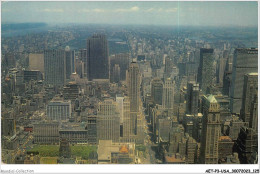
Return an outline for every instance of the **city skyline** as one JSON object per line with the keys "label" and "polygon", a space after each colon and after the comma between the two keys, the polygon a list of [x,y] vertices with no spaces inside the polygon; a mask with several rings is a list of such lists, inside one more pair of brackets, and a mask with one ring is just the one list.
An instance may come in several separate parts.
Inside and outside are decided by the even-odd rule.
{"label": "city skyline", "polygon": [[2,3],[1,12],[2,10],[2,23],[11,23],[42,22],[53,24],[54,23],[76,23],[111,24],[127,24],[163,25],[180,26],[238,26],[242,27],[247,26],[258,26],[258,9],[256,1],[246,2],[231,2],[233,1],[226,2],[222,1],[216,2],[209,1],[203,2],[196,2],[174,1],[162,2],[158,1],[148,2],[143,1],[139,2],[133,1],[120,2],[116,1],[104,2],[93,2],[89,1],[81,2],[69,2],[64,1],[60,2],[6,2]]}
{"label": "city skyline", "polygon": [[[129,172],[162,173],[166,172],[235,173],[259,173],[258,150],[258,44],[258,2],[200,2],[124,1],[89,2],[2,2],[1,59],[1,165],[1,173],[72,172],[100,172],[115,171],[120,173]],[[140,169],[140,165],[123,166],[111,165],[110,170],[106,166],[96,165],[92,169],[92,164],[154,164]],[[29,164],[56,164],[49,167]],[[65,165],[58,164],[76,164],[69,168]],[[11,165],[4,164],[17,164],[18,170]],[[217,165],[195,165],[193,164],[219,164]],[[22,171],[25,166],[31,171]]]}

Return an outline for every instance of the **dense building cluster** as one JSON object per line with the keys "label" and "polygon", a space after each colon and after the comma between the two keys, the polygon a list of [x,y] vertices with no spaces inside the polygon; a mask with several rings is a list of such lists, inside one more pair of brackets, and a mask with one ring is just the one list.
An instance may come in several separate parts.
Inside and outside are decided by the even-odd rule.
{"label": "dense building cluster", "polygon": [[[13,39],[4,38],[2,57],[2,83],[1,124],[2,159],[4,163],[27,164],[47,163],[48,159],[54,163],[93,164],[133,164],[137,163],[146,164],[150,163],[181,164],[254,164],[258,162],[258,48],[247,48],[241,43],[230,40],[215,40],[211,42],[200,39],[186,35],[188,31],[178,35],[156,32],[139,28],[114,31],[114,35],[124,35],[124,41],[116,44],[126,44],[129,49],[125,52],[118,52],[112,55],[109,51],[109,38],[112,31],[95,33],[85,39],[87,44],[77,48],[62,45],[72,40],[83,39],[72,32],[67,32],[65,27],[57,36],[50,32],[30,35],[26,37],[16,36],[20,44],[13,43]],[[214,34],[208,32],[209,38]]]}

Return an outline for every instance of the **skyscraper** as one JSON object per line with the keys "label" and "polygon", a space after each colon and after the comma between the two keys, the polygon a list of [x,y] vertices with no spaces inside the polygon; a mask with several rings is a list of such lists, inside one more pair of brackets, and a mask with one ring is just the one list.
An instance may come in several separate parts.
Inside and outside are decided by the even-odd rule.
{"label": "skyscraper", "polygon": [[242,102],[243,93],[244,79],[244,75],[249,73],[258,72],[258,49],[251,48],[245,49],[247,48],[243,48],[239,49],[236,49],[234,53],[234,58],[233,63],[232,74],[231,93],[230,97],[231,97],[230,105],[230,109],[232,113],[240,113],[241,106]]}
{"label": "skyscraper", "polygon": [[231,55],[230,54],[226,62],[223,78],[223,94],[226,95],[230,96],[232,76],[232,68],[233,56]]}
{"label": "skyscraper", "polygon": [[112,70],[112,74],[110,74],[111,78],[110,76],[111,80],[111,82],[119,83],[120,79],[120,69],[121,69],[119,65],[117,64],[115,64]]}
{"label": "skyscraper", "polygon": [[82,72],[82,77],[85,76],[83,77],[87,77],[87,49],[80,49],[78,53],[78,59],[82,61],[82,64],[85,66],[81,69],[85,70]]}
{"label": "skyscraper", "polygon": [[165,65],[164,74],[165,78],[169,78],[171,75],[172,70],[173,72],[173,67],[174,65],[172,61],[169,57],[166,57],[165,60]]}
{"label": "skyscraper", "polygon": [[65,51],[66,67],[66,79],[70,79],[70,75],[74,72],[74,68],[73,68],[75,64],[74,62],[74,58],[73,53],[75,53],[71,51],[69,47],[70,46],[66,46]]}
{"label": "skyscraper", "polygon": [[162,104],[163,108],[166,109],[173,109],[174,105],[174,81],[170,78],[168,78],[164,80],[163,89]]}
{"label": "skyscraper", "polygon": [[189,82],[187,86],[187,98],[186,105],[187,103],[186,108],[187,114],[196,115],[198,114],[198,110],[199,94],[199,84],[198,84],[194,82]]}
{"label": "skyscraper", "polygon": [[163,88],[163,84],[162,80],[158,79],[160,78],[156,78],[152,80],[151,85],[151,95],[153,103],[156,104],[162,105],[162,100]]}
{"label": "skyscraper", "polygon": [[250,73],[245,75],[244,76],[244,80],[243,95],[242,100],[241,113],[241,117],[244,122],[250,122],[250,114],[252,103],[252,101],[253,103],[256,95],[257,97],[258,91],[258,73]]}
{"label": "skyscraper", "polygon": [[87,75],[89,80],[98,79],[109,79],[109,73],[108,54],[108,45],[107,40],[105,35],[99,34],[94,34],[93,36],[87,39]]}
{"label": "skyscraper", "polygon": [[251,104],[250,117],[249,125],[251,129],[252,128],[255,132],[258,132],[258,95],[255,95],[254,99]]}
{"label": "skyscraper", "polygon": [[125,80],[126,78],[126,72],[129,67],[129,54],[123,53],[118,53],[120,54],[115,54],[115,56],[110,58],[110,74],[114,73],[113,72],[113,69],[116,63],[117,64],[118,64],[120,68],[120,80]]}
{"label": "skyscraper", "polygon": [[[123,135],[124,139],[128,140],[130,139],[131,131],[133,135],[134,132],[133,127],[131,124],[130,108],[130,102],[129,97],[124,97],[123,106],[123,115],[124,119],[123,120]],[[131,129],[132,127],[132,131]]]}
{"label": "skyscraper", "polygon": [[57,85],[64,85],[66,76],[66,66],[65,51],[63,50],[45,50],[44,53],[44,63],[45,81],[48,85],[49,84],[56,86]]}
{"label": "skyscraper", "polygon": [[139,67],[137,63],[136,62],[132,62],[130,65],[130,66],[127,73],[128,95],[130,102],[130,118],[131,116],[130,130],[131,134],[137,134],[137,116],[139,112],[140,98],[140,91],[141,79]]}
{"label": "skyscraper", "polygon": [[120,134],[120,116],[117,107],[117,103],[111,99],[107,99],[102,102],[100,102],[98,107],[97,124],[97,135],[98,139],[97,142],[99,142],[99,140],[112,140],[116,142],[120,141],[119,140]]}
{"label": "skyscraper", "polygon": [[227,58],[221,58],[218,60],[217,75],[216,73],[217,77],[217,81],[221,87],[222,85],[223,87],[223,80],[225,69],[226,64],[227,60]]}
{"label": "skyscraper", "polygon": [[42,73],[44,73],[44,55],[42,54],[30,53],[29,56],[29,69],[32,70],[38,70]]}
{"label": "skyscraper", "polygon": [[213,54],[214,50],[213,49],[201,48],[200,51],[200,62],[198,70],[198,78],[197,80],[200,85],[201,90],[202,88],[203,93],[206,93],[207,87],[211,85],[213,81],[214,75],[214,70],[213,66],[214,60]]}
{"label": "skyscraper", "polygon": [[204,96],[203,99],[203,110],[202,131],[201,143],[200,154],[200,162],[203,164],[217,164],[218,162],[218,141],[220,134],[221,130],[220,117],[220,112],[219,108],[220,108],[219,104],[213,95],[208,95],[210,96]]}

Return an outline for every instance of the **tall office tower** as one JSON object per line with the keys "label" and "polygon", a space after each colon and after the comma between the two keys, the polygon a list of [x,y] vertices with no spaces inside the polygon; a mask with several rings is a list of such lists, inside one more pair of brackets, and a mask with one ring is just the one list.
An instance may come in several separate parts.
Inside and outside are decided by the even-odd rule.
{"label": "tall office tower", "polygon": [[42,73],[44,73],[44,54],[30,53],[29,56],[29,69],[32,70],[38,70]]}
{"label": "tall office tower", "polygon": [[54,100],[50,102],[49,103],[47,106],[47,117],[51,119],[52,120],[66,120],[70,118],[71,116],[72,111],[71,110],[71,102],[69,101],[58,101]]}
{"label": "tall office tower", "polygon": [[119,65],[117,64],[115,64],[112,70],[112,73],[110,77],[111,78],[111,82],[119,83],[120,79],[120,69],[121,69]]}
{"label": "tall office tower", "polygon": [[73,72],[73,67],[74,63],[73,62],[73,58],[72,54],[73,52],[71,51],[69,46],[67,46],[65,47],[65,51],[66,67],[66,79],[70,79],[70,76]]}
{"label": "tall office tower", "polygon": [[75,60],[76,62],[76,51],[74,50],[71,51],[72,55],[72,73],[75,73],[76,71]]}
{"label": "tall office tower", "polygon": [[[134,130],[134,134],[137,134],[137,115],[139,111],[140,103],[140,95],[141,77],[139,67],[137,63],[136,62],[132,62],[130,65],[130,66],[127,73],[128,94],[130,101],[130,106],[131,124],[131,130]],[[132,131],[131,133],[133,133]]]}
{"label": "tall office tower", "polygon": [[215,76],[214,71],[213,63],[214,63],[213,49],[201,48],[200,51],[200,62],[198,70],[198,75],[197,80],[200,85],[200,89],[201,88],[203,93],[206,93],[207,87],[211,85],[214,77]]}
{"label": "tall office tower", "polygon": [[194,82],[188,82],[187,89],[187,95],[186,108],[186,112],[187,114],[196,115],[198,114],[199,102],[199,84],[198,84]]}
{"label": "tall office tower", "polygon": [[163,108],[166,109],[170,109],[172,110],[174,106],[174,81],[170,78],[166,78],[168,79],[164,79],[163,88],[162,105]]}
{"label": "tall office tower", "polygon": [[94,34],[93,36],[87,39],[87,75],[89,80],[98,79],[109,79],[109,72],[108,49],[108,45],[107,40],[105,35],[98,34]]}
{"label": "tall office tower", "polygon": [[230,94],[231,83],[232,77],[232,68],[233,56],[231,55],[229,55],[228,60],[226,62],[225,69],[223,77],[223,94],[229,96]]}
{"label": "tall office tower", "polygon": [[189,164],[194,164],[196,160],[197,156],[197,144],[196,139],[195,141],[192,137],[188,137],[187,142],[187,148],[186,163]]}
{"label": "tall office tower", "polygon": [[220,58],[218,62],[217,73],[217,82],[221,85],[219,86],[223,86],[223,80],[225,69],[226,64],[227,60],[226,58]]}
{"label": "tall office tower", "polygon": [[230,105],[230,109],[232,113],[240,113],[241,106],[242,102],[243,91],[244,81],[244,75],[250,73],[258,72],[258,49],[251,48],[245,49],[247,48],[243,48],[239,49],[236,49],[234,53],[234,58],[233,63],[232,74],[231,93],[230,97],[231,97]]}
{"label": "tall office tower", "polygon": [[251,104],[250,119],[249,126],[256,132],[258,132],[258,96],[257,94],[254,98],[254,99]]}
{"label": "tall office tower", "polygon": [[184,130],[183,126],[179,124],[180,125],[175,126],[174,125],[170,131],[169,138],[169,153],[178,153],[178,149],[179,143],[184,136]]}
{"label": "tall office tower", "polygon": [[232,148],[233,150],[234,143],[230,137],[228,136],[220,136],[218,142],[218,156],[219,160],[224,160],[228,157],[226,156],[232,155],[233,151]]}
{"label": "tall office tower", "polygon": [[241,115],[241,119],[245,122],[250,122],[250,114],[252,103],[257,95],[258,93],[258,73],[251,73],[244,75],[244,81],[243,94],[242,98]]}
{"label": "tall office tower", "polygon": [[86,77],[86,75],[84,76],[85,69],[84,68],[85,65],[83,61],[79,59],[76,59],[75,64],[76,69],[76,73],[78,74],[80,78]]}
{"label": "tall office tower", "polygon": [[87,122],[88,138],[88,143],[91,144],[97,144],[97,115],[88,115],[87,118]]}
{"label": "tall office tower", "polygon": [[165,69],[164,70],[165,78],[169,78],[171,75],[171,73],[173,69],[174,64],[173,64],[172,60],[168,57],[166,57],[165,60]]}
{"label": "tall office tower", "polygon": [[7,67],[12,68],[16,67],[16,62],[14,53],[9,52],[5,54],[4,58],[2,63]]}
{"label": "tall office tower", "polygon": [[240,131],[236,142],[235,143],[235,151],[237,151],[239,155],[239,159],[241,164],[246,164],[250,163],[250,159],[253,152],[256,147],[257,150],[258,144],[258,136],[256,132],[251,128],[249,128],[245,126],[244,126],[240,128]]}
{"label": "tall office tower", "polygon": [[151,97],[154,104],[157,104],[162,105],[162,101],[163,89],[163,83],[161,79],[157,78],[156,78],[152,80],[151,85]]}
{"label": "tall office tower", "polygon": [[84,72],[82,72],[83,76],[86,77],[87,77],[87,49],[80,49],[78,53],[78,59],[82,61],[84,65],[84,69],[83,67]]}
{"label": "tall office tower", "polygon": [[221,129],[219,104],[213,95],[208,95],[210,96],[204,96],[203,99],[203,110],[202,131],[201,143],[200,154],[200,162],[203,164],[217,164],[218,162],[218,140],[220,135]]}
{"label": "tall office tower", "polygon": [[118,108],[118,111],[120,115],[120,124],[123,124],[124,118],[124,97],[120,94],[116,94],[116,100]]}
{"label": "tall office tower", "polygon": [[129,97],[124,97],[123,106],[123,118],[124,116],[123,125],[123,136],[125,140],[126,138],[126,141],[129,141],[131,135],[133,135],[135,131],[134,130],[134,126],[132,124],[135,122],[131,122],[132,118],[131,120],[130,109],[130,102]]}
{"label": "tall office tower", "polygon": [[120,118],[119,113],[117,107],[117,103],[111,99],[107,99],[102,102],[99,103],[97,117],[97,142],[99,142],[99,140],[114,140],[112,141],[117,142],[119,141],[120,133]]}
{"label": "tall office tower", "polygon": [[48,85],[49,84],[56,86],[57,85],[64,85],[66,77],[66,66],[65,51],[63,50],[45,50],[44,53],[44,63],[45,81]]}
{"label": "tall office tower", "polygon": [[118,64],[120,68],[120,80],[124,81],[126,78],[126,71],[128,70],[129,66],[129,54],[125,53],[118,53],[120,54],[115,54],[115,56],[110,58],[110,74],[112,74],[113,68],[116,65],[114,64]]}

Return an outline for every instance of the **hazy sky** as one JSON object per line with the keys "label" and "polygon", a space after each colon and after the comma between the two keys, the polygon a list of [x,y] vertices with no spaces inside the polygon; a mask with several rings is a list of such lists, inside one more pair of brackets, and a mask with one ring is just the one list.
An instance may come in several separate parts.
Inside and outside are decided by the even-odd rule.
{"label": "hazy sky", "polygon": [[257,1],[253,2],[220,2],[203,2],[199,1],[195,2],[159,2],[161,1],[153,2],[136,2],[132,1],[124,2],[79,2],[57,2],[2,2],[2,23],[9,22],[36,22],[59,23],[87,23],[110,24],[143,24],[166,25],[192,25],[196,26],[200,25],[205,26],[257,26],[258,16],[258,10]]}

